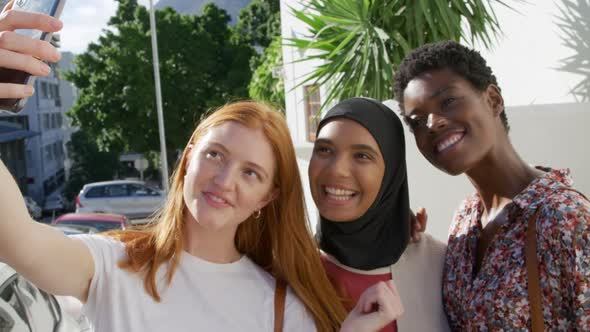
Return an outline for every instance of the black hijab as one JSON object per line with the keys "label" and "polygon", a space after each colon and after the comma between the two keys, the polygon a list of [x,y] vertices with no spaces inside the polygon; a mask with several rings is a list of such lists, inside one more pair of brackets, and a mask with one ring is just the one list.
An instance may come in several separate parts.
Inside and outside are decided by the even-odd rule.
{"label": "black hijab", "polygon": [[329,110],[318,126],[317,136],[323,126],[332,121],[339,118],[344,118],[352,120],[360,124],[368,130],[377,142],[384,159],[385,167],[384,175],[378,195],[373,203],[366,213],[356,220],[349,222],[334,222],[320,216],[318,235],[320,248],[337,259],[340,263],[353,268],[364,270],[370,270],[391,265],[397,262],[409,242],[410,232],[409,198],[405,154],[405,143],[402,123],[393,111],[378,101],[366,98],[354,98],[343,101]]}

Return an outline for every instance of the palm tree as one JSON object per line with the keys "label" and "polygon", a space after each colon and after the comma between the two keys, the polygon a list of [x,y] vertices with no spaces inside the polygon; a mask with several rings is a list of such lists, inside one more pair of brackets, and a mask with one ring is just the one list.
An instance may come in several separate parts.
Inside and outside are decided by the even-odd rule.
{"label": "palm tree", "polygon": [[500,26],[491,5],[493,1],[510,8],[505,2],[498,0],[310,0],[305,10],[293,10],[296,17],[306,24],[312,36],[305,38],[288,39],[288,45],[303,49],[314,50],[313,54],[302,60],[320,59],[322,63],[301,84],[328,85],[336,88],[330,89],[323,106],[335,101],[355,96],[365,96],[383,100],[392,98],[393,75],[396,67],[410,50],[426,43],[444,40],[467,41],[471,43],[479,40],[487,49],[500,32]]}

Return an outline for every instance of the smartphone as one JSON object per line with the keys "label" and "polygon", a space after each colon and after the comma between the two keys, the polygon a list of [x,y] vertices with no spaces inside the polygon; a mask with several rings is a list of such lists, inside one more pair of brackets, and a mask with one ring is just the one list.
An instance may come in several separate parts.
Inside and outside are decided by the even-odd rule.
{"label": "smartphone", "polygon": [[[16,0],[13,5],[12,9],[16,10],[46,14],[54,17],[59,18],[65,4],[65,0]],[[0,82],[5,83],[11,83],[29,85],[33,85],[35,81],[35,77],[26,72],[12,69],[0,68]],[[15,113],[19,112],[25,105],[27,98],[20,99],[0,99],[0,111]],[[48,41],[52,38],[53,33],[47,33],[36,30],[29,30],[19,29],[14,32],[33,38]]]}

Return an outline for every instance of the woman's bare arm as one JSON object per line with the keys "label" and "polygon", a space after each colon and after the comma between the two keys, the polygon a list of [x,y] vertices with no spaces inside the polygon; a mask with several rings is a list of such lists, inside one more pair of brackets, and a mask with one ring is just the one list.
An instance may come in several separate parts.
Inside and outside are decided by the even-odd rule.
{"label": "woman's bare arm", "polygon": [[[89,250],[83,243],[69,238],[57,230],[32,220],[28,213],[23,197],[16,183],[4,163],[0,161],[0,260],[8,264],[25,277],[44,290],[54,294],[75,296],[82,301],[86,300],[90,281],[94,273],[94,262]],[[45,74],[41,69],[48,66],[39,60],[55,61],[60,58],[57,50],[49,43],[33,39],[14,33],[13,29],[34,29],[51,32],[59,30],[62,26],[60,21],[46,15],[7,10],[0,15],[0,67],[24,70],[37,75]],[[21,97],[16,91],[22,91],[25,86],[6,86],[0,83],[1,90],[0,97],[8,98]]]}

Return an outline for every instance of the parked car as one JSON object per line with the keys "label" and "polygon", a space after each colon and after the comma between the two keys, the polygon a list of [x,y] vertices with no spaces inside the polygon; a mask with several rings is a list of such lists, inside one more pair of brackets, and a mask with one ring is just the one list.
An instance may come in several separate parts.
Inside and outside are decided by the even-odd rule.
{"label": "parked car", "polygon": [[165,196],[163,192],[157,189],[148,186],[143,182],[137,181],[120,180],[116,181],[100,182],[87,184],[83,187],[76,199],[76,213],[85,212],[108,213],[122,214],[130,218],[143,218],[152,214],[162,206],[164,202]]}
{"label": "parked car", "polygon": [[25,196],[24,198],[27,209],[29,213],[33,219],[37,220],[41,219],[42,215],[42,211],[41,207],[37,204],[35,200],[28,196]]}
{"label": "parked car", "polygon": [[53,225],[53,227],[58,229],[61,231],[66,235],[91,234],[97,233],[100,231],[99,230],[93,227],[84,225],[68,224],[55,224],[57,225]]}
{"label": "parked car", "polygon": [[0,331],[10,331],[18,332],[23,331],[46,332],[72,332],[91,331],[90,325],[86,317],[75,318],[65,311],[55,297],[38,288],[18,274],[15,270],[3,263],[0,263]]}
{"label": "parked car", "polygon": [[124,229],[131,225],[130,224],[126,216],[114,214],[92,213],[67,213],[57,218],[53,223],[53,225],[66,226],[84,226],[93,228],[99,232],[110,231],[108,230]]}

